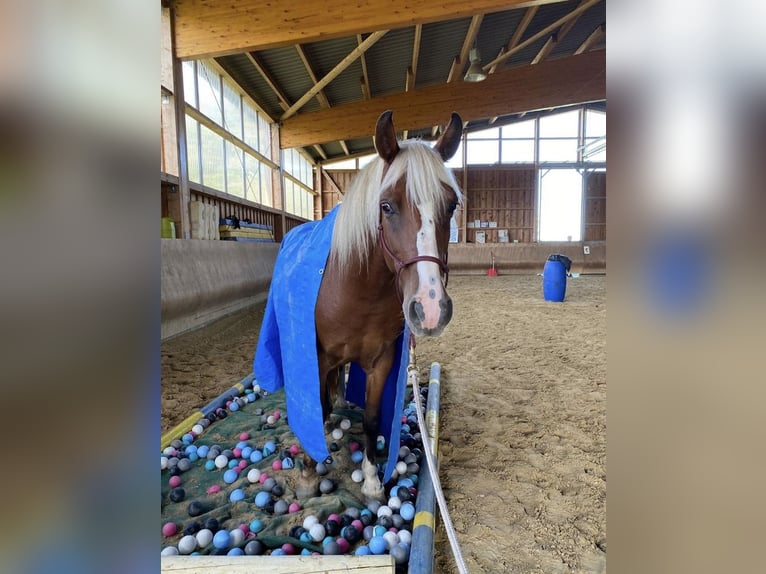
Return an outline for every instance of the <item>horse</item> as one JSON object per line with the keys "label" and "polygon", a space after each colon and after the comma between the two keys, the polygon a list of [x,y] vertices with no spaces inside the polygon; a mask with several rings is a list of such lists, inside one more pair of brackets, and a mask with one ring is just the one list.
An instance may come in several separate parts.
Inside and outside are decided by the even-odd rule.
{"label": "horse", "polygon": [[[462,134],[462,119],[454,112],[446,129],[433,147],[421,140],[397,141],[391,110],[380,114],[376,124],[374,139],[377,157],[358,173],[343,197],[333,230],[331,247],[315,306],[315,321],[322,418],[327,423],[347,363],[356,362],[366,373],[366,395],[363,418],[365,441],[362,494],[369,499],[383,499],[384,492],[375,463],[381,399],[384,383],[394,361],[395,343],[406,325],[415,337],[439,336],[452,317],[453,306],[446,289],[448,275],[447,254],[451,216],[463,198],[452,172],[444,164],[456,153]],[[302,477],[311,481],[316,462],[304,454]]]}

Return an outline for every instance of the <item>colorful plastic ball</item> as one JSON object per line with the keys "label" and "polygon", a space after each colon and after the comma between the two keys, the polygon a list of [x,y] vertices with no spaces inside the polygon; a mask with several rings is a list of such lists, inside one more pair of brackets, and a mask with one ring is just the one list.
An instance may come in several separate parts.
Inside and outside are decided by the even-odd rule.
{"label": "colorful plastic ball", "polygon": [[201,524],[197,521],[193,521],[188,523],[184,528],[184,534],[188,535],[190,534],[194,535],[202,528]]}
{"label": "colorful plastic ball", "polygon": [[220,527],[219,522],[216,518],[212,517],[210,517],[205,520],[204,524],[204,528],[208,529],[214,532],[218,531]]}
{"label": "colorful plastic ball", "polygon": [[271,499],[270,493],[264,491],[260,491],[255,497],[254,502],[259,508],[263,508],[267,506]]}
{"label": "colorful plastic ball", "polygon": [[235,459],[230,459],[227,465],[227,466],[229,469],[233,469],[237,467],[238,467],[239,462]]}
{"label": "colorful plastic ball", "polygon": [[279,410],[275,410],[272,414],[275,418],[275,419],[279,420],[281,417],[281,413]]}
{"label": "colorful plastic ball", "polygon": [[277,459],[272,462],[271,469],[277,471],[282,470],[282,461],[278,459]]}
{"label": "colorful plastic ball", "polygon": [[227,553],[228,556],[240,556],[244,555],[244,553],[243,549],[236,547],[230,549]]}
{"label": "colorful plastic ball", "polygon": [[349,525],[343,529],[342,534],[347,541],[351,543],[357,542],[361,537],[361,531],[357,527],[353,525]]}
{"label": "colorful plastic ball", "polygon": [[248,470],[247,478],[250,483],[254,483],[259,482],[259,479],[261,475],[261,472],[258,468],[254,468],[249,471]]}
{"label": "colorful plastic ball", "polygon": [[375,536],[370,539],[369,543],[369,547],[372,554],[379,555],[384,554],[388,550],[388,546],[386,540],[381,536]]}
{"label": "colorful plastic ball", "polygon": [[[271,477],[266,477],[266,478],[262,483],[263,490],[268,491],[266,492],[271,492],[277,484],[275,479]],[[264,477],[263,473],[261,476]]]}
{"label": "colorful plastic ball", "polygon": [[239,447],[235,447],[232,451],[233,456],[236,458],[240,458],[242,453],[242,449]]}
{"label": "colorful plastic ball", "polygon": [[402,518],[408,521],[413,519],[415,515],[415,509],[414,505],[410,502],[406,502],[402,504],[399,510],[399,514],[403,517]]}
{"label": "colorful plastic ball", "polygon": [[402,502],[397,496],[392,496],[394,497],[389,498],[387,506],[393,511],[394,511],[398,510],[401,506]]}
{"label": "colorful plastic ball", "polygon": [[293,544],[289,543],[286,543],[281,546],[281,549],[288,555],[294,555],[296,552],[296,548]]}
{"label": "colorful plastic ball", "polygon": [[377,523],[377,524],[385,529],[390,529],[393,525],[393,520],[392,516],[382,516],[378,518]]}
{"label": "colorful plastic ball", "polygon": [[250,522],[249,527],[250,532],[257,534],[259,532],[264,528],[264,525],[262,521],[258,519],[255,519]]}
{"label": "colorful plastic ball", "polygon": [[405,523],[405,520],[398,514],[394,514],[391,518],[393,525],[393,527],[397,529],[398,530],[402,529]]}
{"label": "colorful plastic ball", "polygon": [[191,433],[187,433],[182,436],[182,442],[186,445],[190,444],[194,441],[194,437]]}
{"label": "colorful plastic ball", "polygon": [[329,494],[335,490],[335,482],[330,479],[323,479],[319,485],[320,492],[324,494]]}
{"label": "colorful plastic ball", "polygon": [[295,468],[294,467],[294,461],[290,458],[284,458],[282,461],[282,468],[286,470],[287,469]]}
{"label": "colorful plastic ball", "polygon": [[196,452],[193,452],[188,455],[188,460],[191,462],[196,462],[200,458]]}
{"label": "colorful plastic ball", "polygon": [[216,532],[213,538],[213,544],[215,548],[220,549],[224,549],[229,547],[231,542],[231,536],[228,530],[220,530]]}
{"label": "colorful plastic ball", "polygon": [[396,470],[400,475],[404,475],[407,471],[407,465],[404,461],[399,461],[396,465]]}
{"label": "colorful plastic ball", "polygon": [[350,429],[352,425],[351,421],[349,419],[345,418],[341,420],[339,425],[341,429],[345,431]]}
{"label": "colorful plastic ball", "polygon": [[241,530],[238,527],[229,531],[230,539],[230,546],[237,546],[243,542],[245,537],[245,533]]}
{"label": "colorful plastic ball", "polygon": [[335,536],[339,534],[340,530],[340,525],[338,521],[334,520],[327,520],[324,525],[327,536]]}
{"label": "colorful plastic ball", "polygon": [[179,553],[178,549],[174,546],[168,546],[170,547],[166,547],[161,551],[161,555],[164,556],[178,555]]}
{"label": "colorful plastic ball", "polygon": [[393,513],[392,509],[389,506],[385,505],[381,505],[378,509],[376,515],[377,513],[378,518],[385,517],[383,516],[390,517]]}
{"label": "colorful plastic ball", "polygon": [[172,489],[169,494],[169,498],[171,501],[176,503],[184,500],[186,495],[185,491],[182,487],[178,487]]}
{"label": "colorful plastic ball", "polygon": [[212,460],[207,460],[205,463],[205,469],[209,471],[211,471],[215,469],[216,467],[215,462]]}
{"label": "colorful plastic ball", "polygon": [[313,515],[308,515],[310,516],[305,517],[302,524],[303,528],[309,531],[312,526],[318,523],[318,519],[317,516]]}
{"label": "colorful plastic ball", "polygon": [[297,502],[293,502],[289,505],[288,509],[288,513],[295,513],[300,511],[301,509],[301,505]]}
{"label": "colorful plastic ball", "polygon": [[391,556],[393,557],[396,564],[399,565],[406,564],[409,559],[409,549],[398,544],[391,547],[390,552]]}
{"label": "colorful plastic ball", "polygon": [[299,454],[300,452],[300,448],[297,444],[293,444],[288,449],[291,455],[295,456]]}
{"label": "colorful plastic ball", "polygon": [[167,457],[171,457],[175,456],[177,452],[175,448],[171,446],[167,446],[163,451],[163,455]]}
{"label": "colorful plastic ball", "polygon": [[237,471],[233,469],[228,469],[223,475],[223,479],[225,483],[230,484],[231,484],[236,481],[238,477],[238,473]]}
{"label": "colorful plastic ball", "polygon": [[360,519],[354,519],[350,525],[348,526],[352,526],[355,528],[360,532],[363,530],[365,525],[363,523]]}
{"label": "colorful plastic ball", "polygon": [[261,474],[259,477],[259,481],[262,485],[263,484],[269,479],[269,477],[268,473],[264,472],[261,472]]}
{"label": "colorful plastic ball", "polygon": [[164,537],[170,537],[176,534],[178,529],[176,524],[172,522],[168,522],[163,525],[162,529],[162,533]]}
{"label": "colorful plastic ball", "polygon": [[171,476],[169,480],[168,479],[168,484],[171,488],[175,488],[181,485],[181,478],[178,476]]}
{"label": "colorful plastic ball", "polygon": [[237,502],[243,500],[245,497],[245,492],[241,489],[237,488],[239,489],[235,489],[230,493],[229,498],[230,502]]}
{"label": "colorful plastic ball", "polygon": [[360,450],[361,450],[361,446],[359,442],[355,441],[353,441],[349,443],[348,447],[350,452],[356,452]]}
{"label": "colorful plastic ball", "polygon": [[369,525],[364,528],[363,533],[363,537],[365,541],[369,541],[375,534],[374,533],[374,527],[371,525]]}
{"label": "colorful plastic ball", "polygon": [[253,448],[249,446],[245,446],[245,447],[241,449],[241,457],[246,460],[249,460],[252,454],[253,450]]}
{"label": "colorful plastic ball", "polygon": [[310,543],[314,541],[311,537],[310,533],[306,531],[305,531],[300,534],[299,539],[300,541]]}
{"label": "colorful plastic ball", "polygon": [[196,424],[192,427],[191,431],[197,435],[201,435],[204,430],[203,426],[200,424]]}
{"label": "colorful plastic ball", "polygon": [[326,475],[329,471],[326,464],[323,462],[318,462],[315,467],[315,471],[317,475],[322,476]]}
{"label": "colorful plastic ball", "polygon": [[236,402],[234,401],[233,400],[229,406],[229,409],[232,411],[238,411],[240,407],[240,405]]}
{"label": "colorful plastic ball", "polygon": [[338,544],[335,540],[331,540],[323,546],[323,553],[326,555],[337,555],[342,554],[342,550]]}
{"label": "colorful plastic ball", "polygon": [[211,485],[211,486],[207,488],[207,494],[215,494],[221,491],[221,486],[216,484],[217,485]]}
{"label": "colorful plastic ball", "polygon": [[221,454],[215,458],[215,466],[219,469],[227,468],[229,460],[228,459],[225,455]]}
{"label": "colorful plastic ball", "polygon": [[391,531],[387,531],[382,537],[387,541],[389,549],[397,545],[400,541],[398,534]]}
{"label": "colorful plastic ball", "polygon": [[342,430],[338,428],[337,428],[332,431],[331,435],[334,440],[340,440],[343,436],[344,434]]}
{"label": "colorful plastic ball", "polygon": [[275,424],[277,419],[272,415],[268,415],[266,418],[266,420],[267,424],[272,425],[274,425]]}
{"label": "colorful plastic ball", "polygon": [[276,450],[276,444],[272,441],[267,441],[264,445],[262,451],[263,449],[264,456],[267,456],[274,453]]}
{"label": "colorful plastic ball", "polygon": [[373,499],[368,502],[367,507],[367,508],[372,514],[376,516],[379,509],[381,505],[380,501]]}
{"label": "colorful plastic ball", "polygon": [[280,548],[276,548],[278,549],[274,549],[271,553],[272,556],[278,556],[285,555],[285,552]]}
{"label": "colorful plastic ball", "polygon": [[197,545],[197,541],[195,535],[185,535],[179,540],[178,545],[178,550],[180,554],[184,555],[188,555],[196,549]]}
{"label": "colorful plastic ball", "polygon": [[238,464],[234,468],[236,469],[243,470],[250,464],[248,461],[244,460],[240,460]]}
{"label": "colorful plastic ball", "polygon": [[364,458],[364,452],[360,450],[359,450],[352,452],[351,457],[352,462],[358,464],[362,462]]}
{"label": "colorful plastic ball", "polygon": [[250,456],[250,461],[254,463],[260,462],[263,458],[263,453],[259,450],[253,450],[253,451]]}
{"label": "colorful plastic ball", "polygon": [[264,553],[265,548],[263,544],[258,540],[251,540],[245,545],[244,550],[245,555],[260,555]]}
{"label": "colorful plastic ball", "polygon": [[274,515],[282,515],[287,513],[288,509],[288,503],[283,500],[279,500],[275,502],[274,509]]}
{"label": "colorful plastic ball", "polygon": [[161,470],[163,470],[167,469],[168,465],[168,457],[164,456],[161,456]]}
{"label": "colorful plastic ball", "polygon": [[398,534],[399,536],[400,544],[405,543],[407,544],[411,544],[412,539],[412,535],[410,531],[406,530],[399,530]]}
{"label": "colorful plastic ball", "polygon": [[341,554],[345,554],[349,551],[350,547],[349,541],[342,537],[335,539],[335,542],[338,546],[340,548],[340,552]]}
{"label": "colorful plastic ball", "polygon": [[207,509],[201,502],[197,501],[192,501],[189,505],[187,509],[189,516],[195,517],[200,515],[207,511]]}
{"label": "colorful plastic ball", "polygon": [[213,538],[213,532],[209,529],[203,527],[196,535],[197,544],[200,548],[204,548],[212,542]]}
{"label": "colorful plastic ball", "polygon": [[377,438],[376,445],[377,450],[380,451],[384,450],[386,445],[385,438],[381,435],[380,434]]}
{"label": "colorful plastic ball", "polygon": [[378,536],[382,537],[387,531],[387,527],[380,525],[375,525],[373,528],[373,536]]}
{"label": "colorful plastic ball", "polygon": [[[313,541],[318,542],[324,539],[326,534],[325,527],[319,523],[315,523],[308,529],[310,534]],[[305,528],[305,522],[304,525]]]}
{"label": "colorful plastic ball", "polygon": [[362,545],[357,548],[354,553],[356,555],[370,555],[372,554],[368,545]]}

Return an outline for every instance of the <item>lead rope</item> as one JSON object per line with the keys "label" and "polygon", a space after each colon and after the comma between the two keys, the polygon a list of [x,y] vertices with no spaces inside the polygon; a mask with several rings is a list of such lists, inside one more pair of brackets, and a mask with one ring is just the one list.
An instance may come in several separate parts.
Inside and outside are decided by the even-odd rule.
{"label": "lead rope", "polygon": [[458,570],[462,574],[469,574],[467,570],[445,500],[434,459],[431,442],[421,404],[419,381],[415,358],[415,342],[414,338],[410,332],[409,341],[409,352],[408,379],[413,391],[413,399],[416,409],[428,467],[444,525]]}

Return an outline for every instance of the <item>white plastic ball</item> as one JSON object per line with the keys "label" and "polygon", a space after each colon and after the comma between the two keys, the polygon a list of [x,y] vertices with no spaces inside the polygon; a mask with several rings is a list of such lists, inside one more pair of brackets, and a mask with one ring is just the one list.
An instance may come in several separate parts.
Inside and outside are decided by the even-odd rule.
{"label": "white plastic ball", "polygon": [[200,548],[203,548],[207,546],[212,542],[213,538],[213,532],[209,529],[205,528],[198,531],[196,535],[197,543]]}
{"label": "white plastic ball", "polygon": [[231,547],[239,546],[244,540],[245,536],[244,532],[240,528],[237,528],[230,530],[231,541],[230,544]]}
{"label": "white plastic ball", "polygon": [[261,389],[259,385],[260,384],[255,383],[252,385],[252,389],[254,393],[259,393]]}
{"label": "white plastic ball", "polygon": [[225,455],[221,454],[216,457],[214,461],[215,465],[218,469],[223,469],[227,467],[229,462],[227,457]]}
{"label": "white plastic ball", "polygon": [[162,456],[161,459],[161,469],[163,470],[167,468],[168,464],[168,459],[166,456]]}
{"label": "white plastic ball", "polygon": [[261,475],[261,471],[257,468],[253,468],[248,472],[247,477],[248,481],[251,483],[255,483],[259,482],[259,479]]}
{"label": "white plastic ball", "polygon": [[400,540],[398,535],[395,532],[388,531],[382,536],[388,544],[388,548],[390,549],[398,544]]}
{"label": "white plastic ball", "polygon": [[197,435],[201,435],[204,430],[204,429],[201,424],[196,424],[192,427],[191,431]]}
{"label": "white plastic ball", "polygon": [[362,470],[360,469],[356,469],[351,473],[351,477],[354,482],[359,483],[363,481],[364,479],[364,474]]}
{"label": "white plastic ball", "polygon": [[343,419],[340,421],[340,425],[339,425],[342,430],[346,431],[350,429],[352,425],[351,421],[348,419]]}
{"label": "white plastic ball", "polygon": [[333,430],[331,434],[333,439],[335,440],[339,440],[343,437],[343,433],[344,434],[342,430],[338,428],[337,428]]}
{"label": "white plastic ball", "polygon": [[175,448],[171,446],[167,446],[163,451],[163,455],[170,457],[174,456],[177,452]]}
{"label": "white plastic ball", "polygon": [[326,531],[324,525],[317,523],[309,528],[309,533],[313,541],[318,542],[322,541],[326,535]]}
{"label": "white plastic ball", "polygon": [[162,557],[163,556],[167,556],[178,555],[179,553],[178,549],[174,546],[169,546],[164,548],[161,552]]}
{"label": "white plastic ball", "polygon": [[196,549],[197,545],[197,541],[195,535],[185,535],[179,540],[178,545],[178,552],[181,554],[186,555],[190,554]]}
{"label": "white plastic ball", "polygon": [[388,506],[393,510],[398,510],[401,506],[402,503],[398,496],[392,496],[388,501]]}
{"label": "white plastic ball", "polygon": [[272,425],[276,422],[276,418],[273,415],[269,415],[267,418],[267,424]]}
{"label": "white plastic ball", "polygon": [[412,539],[412,535],[410,531],[406,530],[399,530],[397,534],[398,534],[400,543],[404,543],[411,544]]}
{"label": "white plastic ball", "polygon": [[319,522],[318,518],[314,515],[308,515],[304,520],[302,524],[303,528],[307,530],[310,530],[312,526],[318,523]]}
{"label": "white plastic ball", "polygon": [[396,471],[401,475],[405,474],[407,471],[407,465],[404,461],[399,461],[396,465]]}
{"label": "white plastic ball", "polygon": [[381,505],[377,510],[377,514],[378,518],[380,518],[386,516],[390,516],[393,514],[392,510],[389,506],[385,505]]}

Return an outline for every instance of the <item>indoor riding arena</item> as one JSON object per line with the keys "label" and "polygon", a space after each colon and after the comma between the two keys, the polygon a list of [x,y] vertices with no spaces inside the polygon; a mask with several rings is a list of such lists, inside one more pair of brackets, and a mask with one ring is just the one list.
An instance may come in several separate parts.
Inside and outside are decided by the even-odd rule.
{"label": "indoor riding arena", "polygon": [[[160,511],[157,527],[163,572],[606,573],[606,179],[605,0],[432,3],[324,3],[318,12],[306,4],[177,0],[163,5],[161,207],[162,263]],[[338,251],[365,217],[364,238],[346,248],[361,264],[345,268]],[[325,460],[312,454],[323,421]],[[347,394],[331,395],[336,374]],[[333,397],[326,417],[325,394]]]}

